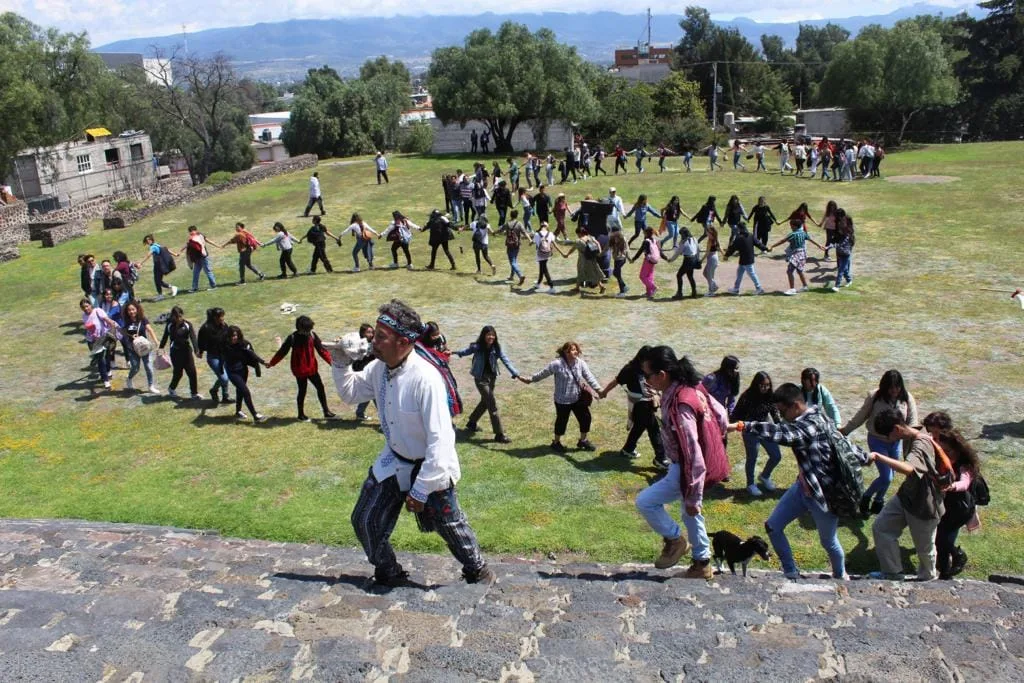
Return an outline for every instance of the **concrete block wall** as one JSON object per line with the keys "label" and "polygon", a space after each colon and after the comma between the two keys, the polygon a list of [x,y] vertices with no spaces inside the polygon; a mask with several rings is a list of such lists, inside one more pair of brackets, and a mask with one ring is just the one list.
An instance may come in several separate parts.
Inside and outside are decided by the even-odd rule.
{"label": "concrete block wall", "polygon": [[[431,152],[435,154],[471,153],[470,133],[474,128],[478,135],[488,127],[481,121],[470,121],[463,127],[456,122],[445,125],[438,119],[431,119],[430,122],[434,132],[434,141]],[[561,150],[572,145],[571,131],[564,123],[557,122],[549,124],[545,149]],[[536,151],[538,143],[528,122],[519,123],[513,134],[512,145],[515,152]],[[490,151],[494,152],[494,140],[490,145]]]}

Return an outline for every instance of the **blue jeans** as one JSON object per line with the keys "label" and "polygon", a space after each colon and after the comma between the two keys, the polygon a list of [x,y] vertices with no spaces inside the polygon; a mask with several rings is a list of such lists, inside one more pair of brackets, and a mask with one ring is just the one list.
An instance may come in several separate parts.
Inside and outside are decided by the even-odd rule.
{"label": "blue jeans", "polygon": [[361,252],[366,259],[371,268],[373,265],[373,240],[364,240],[361,238],[357,238],[355,246],[353,247],[352,254],[355,266],[357,269],[359,266],[359,260],[358,256]]}
{"label": "blue jeans", "polygon": [[760,475],[765,478],[770,478],[772,472],[781,460],[781,452],[779,446],[775,442],[761,439],[756,435],[749,432],[743,432],[743,441],[746,454],[745,466],[747,485],[749,486],[755,483],[755,471],[759,445],[763,446],[768,456],[768,460]]}
{"label": "blue jeans", "polygon": [[778,502],[765,524],[765,530],[779,558],[784,573],[791,574],[798,571],[789,542],[785,534],[785,527],[802,515],[805,511],[810,513],[818,531],[820,542],[829,557],[834,577],[841,578],[845,573],[845,554],[837,536],[838,518],[803,490],[801,482],[797,481],[786,492]]}
{"label": "blue jeans", "polygon": [[523,208],[523,218],[524,226],[528,232],[531,231],[530,220],[533,215],[533,208],[528,206]]}
{"label": "blue jeans", "polygon": [[619,286],[619,292],[624,293],[629,290],[622,277],[622,269],[627,260],[623,259],[615,259],[614,265],[613,274],[617,281]]}
{"label": "blue jeans", "polygon": [[521,247],[508,247],[506,248],[508,260],[509,260],[511,271],[510,276],[517,276],[522,278],[523,274],[518,264],[518,255]]}
{"label": "blue jeans", "polygon": [[837,270],[835,284],[836,288],[840,286],[841,279],[845,278],[848,283],[852,283],[852,278],[850,271],[852,255],[841,255],[837,253]]}
{"label": "blue jeans", "polygon": [[204,256],[201,260],[192,264],[193,277],[192,278],[192,290],[197,290],[201,271],[205,272],[211,289],[216,287],[216,281],[210,264],[210,260],[208,256]]}
{"label": "blue jeans", "polygon": [[140,366],[144,367],[147,379],[147,384],[151,386],[154,384],[154,371],[150,353],[143,357],[135,353],[130,344],[125,344],[126,355],[129,363],[129,370],[128,379],[131,380],[139,372]]}
{"label": "blue jeans", "polygon": [[752,281],[756,289],[760,291],[762,288],[755,270],[753,264],[748,265],[739,265],[738,267],[735,284],[733,289],[738,291],[740,288],[744,273],[748,275]]}
{"label": "blue jeans", "polygon": [[660,244],[662,247],[671,239],[673,249],[677,246],[679,230],[678,229],[678,221],[666,221],[666,225],[667,233],[666,237],[661,240]]}
{"label": "blue jeans", "polygon": [[208,353],[206,357],[207,364],[217,378],[210,392],[216,393],[217,389],[221,389],[224,397],[226,398],[228,394],[229,379],[227,369],[221,357]]}
{"label": "blue jeans", "polygon": [[451,223],[459,223],[461,214],[461,197],[451,199]]}
{"label": "blue jeans", "polygon": [[[681,500],[682,496],[680,485],[681,469],[678,463],[671,463],[668,472],[660,479],[638,494],[635,503],[638,510],[653,530],[666,539],[678,539],[681,535],[680,527],[664,508],[666,504]],[[692,517],[686,514],[685,505],[681,505],[682,520],[687,532],[689,541],[693,547],[692,556],[696,562],[710,559],[710,544],[702,513]]]}
{"label": "blue jeans", "polygon": [[[865,491],[865,497],[871,496],[877,501],[882,502],[893,478],[892,468],[876,460],[875,464],[878,471],[878,476]],[[874,436],[869,434],[867,440],[867,444],[870,451],[881,453],[897,460],[901,459],[902,441],[888,443]]]}

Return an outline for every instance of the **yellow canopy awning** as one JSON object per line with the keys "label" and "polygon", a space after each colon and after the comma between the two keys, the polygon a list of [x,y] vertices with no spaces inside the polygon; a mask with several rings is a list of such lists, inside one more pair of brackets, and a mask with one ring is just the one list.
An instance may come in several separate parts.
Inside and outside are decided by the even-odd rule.
{"label": "yellow canopy awning", "polygon": [[85,133],[90,136],[95,138],[107,136],[111,136],[113,134],[105,128],[99,127],[95,128],[86,129]]}

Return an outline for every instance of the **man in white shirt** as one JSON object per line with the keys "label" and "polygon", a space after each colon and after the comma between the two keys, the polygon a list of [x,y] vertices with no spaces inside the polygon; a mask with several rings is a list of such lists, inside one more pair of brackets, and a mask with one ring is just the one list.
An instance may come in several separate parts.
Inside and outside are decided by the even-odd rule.
{"label": "man in white shirt", "polygon": [[388,162],[383,152],[377,151],[375,162],[377,171],[377,185],[381,184],[382,178],[386,184],[389,184],[389,180],[387,172],[388,168]]}
{"label": "man in white shirt", "polygon": [[621,198],[617,195],[616,187],[610,187],[608,200],[613,208],[612,212],[606,224],[611,232],[622,230],[622,217],[625,213],[623,202]]}
{"label": "man in white shirt", "polygon": [[321,216],[326,215],[322,199],[320,183],[318,176],[318,172],[314,172],[311,177],[309,183],[309,200],[304,212],[304,216],[308,218],[310,210],[316,203],[319,207]]}
{"label": "man in white shirt", "polygon": [[399,300],[381,306],[373,337],[373,353],[376,359],[357,372],[351,367],[352,360],[337,352],[332,372],[340,398],[348,404],[376,400],[385,444],[369,472],[351,517],[354,530],[375,570],[376,583],[391,586],[404,584],[409,576],[399,564],[389,540],[404,502],[407,510],[415,513],[421,531],[437,531],[461,565],[466,583],[492,583],[496,577],[483,558],[473,530],[458,504],[455,487],[461,475],[445,384],[438,370],[416,353],[413,345],[424,327],[417,313]]}

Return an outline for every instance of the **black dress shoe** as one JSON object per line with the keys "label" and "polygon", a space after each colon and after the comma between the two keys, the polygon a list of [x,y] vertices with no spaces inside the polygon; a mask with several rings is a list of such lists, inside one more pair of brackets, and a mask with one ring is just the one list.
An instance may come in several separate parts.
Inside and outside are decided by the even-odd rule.
{"label": "black dress shoe", "polygon": [[506,434],[500,434],[495,437],[494,442],[501,443],[505,444],[513,442]]}

